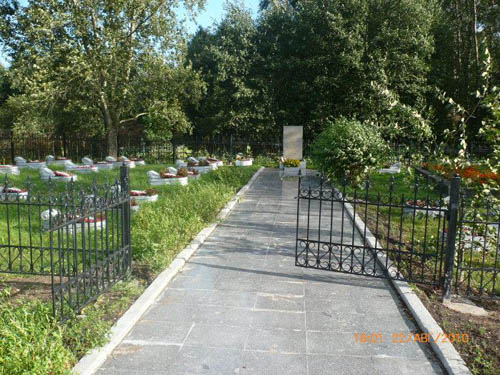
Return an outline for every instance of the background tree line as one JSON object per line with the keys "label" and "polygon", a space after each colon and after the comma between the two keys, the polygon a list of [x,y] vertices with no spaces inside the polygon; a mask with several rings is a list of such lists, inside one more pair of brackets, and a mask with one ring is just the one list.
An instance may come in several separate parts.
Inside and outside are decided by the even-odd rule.
{"label": "background tree line", "polygon": [[[492,56],[490,87],[498,85],[500,78],[500,8],[497,0],[342,0],[262,0],[257,20],[238,2],[228,2],[226,16],[211,28],[201,28],[189,39],[176,19],[174,10],[180,3],[175,0],[75,0],[62,2],[54,0],[29,1],[23,8],[15,1],[2,0],[0,30],[3,42],[12,59],[10,68],[2,72],[4,85],[0,97],[2,126],[19,132],[107,134],[109,153],[116,153],[116,135],[119,131],[134,132],[149,139],[167,139],[180,132],[208,138],[225,134],[259,140],[279,138],[284,125],[304,125],[306,137],[311,139],[323,130],[327,122],[340,117],[354,118],[377,127],[386,140],[397,142],[419,142],[442,138],[444,130],[455,127],[460,120],[453,107],[439,99],[439,92],[444,92],[468,112],[468,138],[484,143],[479,132],[482,122],[490,117],[489,107],[478,100],[476,93],[485,84],[483,75],[485,50],[489,50]],[[202,0],[186,2],[191,10],[203,5]]]}

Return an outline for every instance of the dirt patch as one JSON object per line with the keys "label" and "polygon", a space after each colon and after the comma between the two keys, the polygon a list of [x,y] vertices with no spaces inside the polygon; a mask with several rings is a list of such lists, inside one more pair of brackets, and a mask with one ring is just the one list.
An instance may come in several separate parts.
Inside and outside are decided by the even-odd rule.
{"label": "dirt patch", "polygon": [[19,300],[39,300],[48,301],[52,299],[51,282],[51,276],[22,276],[2,275],[0,282],[0,290],[6,289],[10,290],[10,296],[9,300],[14,303]]}
{"label": "dirt patch", "polygon": [[488,375],[499,375],[500,369],[500,301],[474,301],[479,305],[487,310],[489,313],[487,317],[476,316],[460,313],[449,309],[441,303],[441,295],[437,290],[418,286],[417,293],[422,301],[431,314],[441,327],[445,333],[454,334],[469,334],[469,342],[452,343],[465,361],[470,370],[475,374]]}

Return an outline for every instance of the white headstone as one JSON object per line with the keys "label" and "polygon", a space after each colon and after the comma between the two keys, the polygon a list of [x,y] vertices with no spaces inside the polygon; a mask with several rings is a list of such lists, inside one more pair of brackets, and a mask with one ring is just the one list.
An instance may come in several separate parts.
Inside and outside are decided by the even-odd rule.
{"label": "white headstone", "polygon": [[107,156],[105,159],[105,161],[110,162],[116,162],[116,159],[115,158],[111,156]]}
{"label": "white headstone", "polygon": [[47,162],[51,162],[55,161],[55,157],[52,155],[48,155],[47,157],[46,155],[46,160]]}
{"label": "white headstone", "polygon": [[158,172],[154,171],[148,171],[147,174],[148,178],[151,179],[156,179],[160,178],[160,174]]}
{"label": "white headstone", "polygon": [[40,168],[40,174],[43,176],[54,176],[55,174],[52,170],[46,167],[42,167],[44,168]]}
{"label": "white headstone", "polygon": [[93,165],[93,160],[87,157],[83,157],[85,158],[82,158],[82,163],[85,165]]}
{"label": "white headstone", "polygon": [[178,172],[177,169],[176,169],[172,167],[168,167],[169,174],[170,173],[171,173],[175,175],[177,175]]}
{"label": "white headstone", "polygon": [[192,157],[190,157],[186,160],[188,160],[188,162],[197,163],[199,162],[196,158]]}
{"label": "white headstone", "polygon": [[283,156],[288,159],[303,160],[303,126],[283,126]]}

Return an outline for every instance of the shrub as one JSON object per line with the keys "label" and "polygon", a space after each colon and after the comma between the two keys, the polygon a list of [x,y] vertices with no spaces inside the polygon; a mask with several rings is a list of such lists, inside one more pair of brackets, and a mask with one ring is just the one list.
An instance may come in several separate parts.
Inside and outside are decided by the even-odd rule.
{"label": "shrub", "polygon": [[63,336],[61,327],[52,319],[49,305],[38,301],[27,301],[21,305],[16,305],[0,301],[0,374],[11,375],[20,375],[69,374],[74,359],[68,349],[64,347],[62,338]]}
{"label": "shrub", "polygon": [[345,177],[355,184],[358,180],[371,169],[379,165],[383,160],[388,150],[387,146],[376,129],[368,125],[355,120],[343,118],[340,118],[334,121],[329,121],[325,130],[317,137],[312,146],[312,156],[314,162],[324,174],[331,178],[339,179]]}

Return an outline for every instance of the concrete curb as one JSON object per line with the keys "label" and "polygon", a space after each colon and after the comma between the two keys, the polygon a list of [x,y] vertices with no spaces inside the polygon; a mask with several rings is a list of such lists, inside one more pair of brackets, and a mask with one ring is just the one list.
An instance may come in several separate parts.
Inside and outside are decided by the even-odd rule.
{"label": "concrete curb", "polygon": [[[412,314],[423,333],[431,333],[433,338],[441,337],[445,337],[442,329],[438,324],[412,289],[407,282],[403,281],[390,279],[390,281]],[[436,339],[431,341],[431,346],[433,350],[446,370],[449,375],[471,375],[470,371],[463,360],[460,355],[449,341],[443,342],[443,340]],[[351,204],[345,202],[344,206],[349,216],[354,223],[357,230],[361,236],[366,232],[365,240],[370,248],[376,248],[377,240],[359,216],[354,217],[354,211]],[[386,263],[386,255],[379,252],[377,254],[377,261],[380,267],[384,268]],[[396,270],[392,265],[388,269],[389,274],[396,274]]]}
{"label": "concrete curb", "polygon": [[238,191],[231,201],[221,210],[217,216],[217,222],[212,224],[200,231],[187,247],[176,256],[167,269],[160,273],[152,283],[125,313],[111,328],[111,333],[109,342],[101,348],[96,348],[80,359],[71,372],[75,375],[93,375],[139,320],[146,311],[155,301],[168,284],[184,266],[189,259],[194,254],[207,238],[216,228],[219,222],[226,218],[239,200],[249,189],[253,183],[265,168],[261,167],[252,177],[248,183]]}

